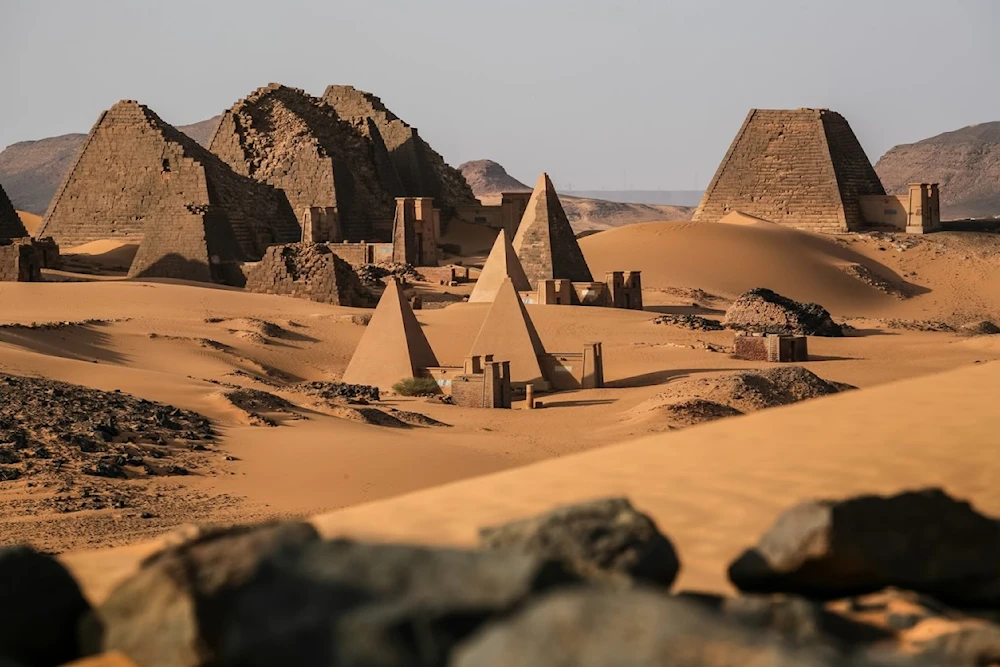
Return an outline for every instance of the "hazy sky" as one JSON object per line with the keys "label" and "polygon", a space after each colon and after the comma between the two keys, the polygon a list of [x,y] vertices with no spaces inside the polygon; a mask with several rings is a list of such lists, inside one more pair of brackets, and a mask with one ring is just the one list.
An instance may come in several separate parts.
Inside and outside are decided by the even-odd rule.
{"label": "hazy sky", "polygon": [[276,80],[320,96],[328,83],[350,84],[377,94],[453,164],[489,157],[529,184],[544,169],[562,189],[690,189],[705,187],[749,108],[827,107],[845,114],[873,162],[889,147],[971,124],[1000,119],[1000,0],[465,0],[166,0],[0,0],[0,148],[16,141],[89,130],[100,111],[122,98],[138,99],[174,125],[190,123],[215,115],[255,88]]}

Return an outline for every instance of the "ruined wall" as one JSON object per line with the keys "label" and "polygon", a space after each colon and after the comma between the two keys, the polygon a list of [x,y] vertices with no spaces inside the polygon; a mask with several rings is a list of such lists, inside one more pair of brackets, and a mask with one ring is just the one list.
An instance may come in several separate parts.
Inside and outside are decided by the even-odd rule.
{"label": "ruined wall", "polygon": [[28,236],[28,233],[21,222],[14,207],[2,187],[0,187],[0,239],[20,238]]}
{"label": "ruined wall", "polygon": [[477,205],[478,201],[461,172],[451,166],[418,135],[417,129],[410,126],[386,108],[378,97],[350,86],[332,85],[327,87],[322,99],[334,108],[342,119],[353,122],[362,131],[372,136],[375,129],[385,145],[404,192],[396,196],[432,197],[445,218],[451,218],[454,207],[461,205]]}
{"label": "ruined wall", "polygon": [[270,247],[260,262],[245,265],[246,289],[252,292],[292,296],[335,305],[362,307],[370,306],[367,294],[352,266],[332,252],[337,245],[297,243]]}
{"label": "ruined wall", "polygon": [[799,336],[768,334],[754,334],[738,333],[734,339],[734,356],[739,359],[754,361],[781,362],[800,362],[809,361],[807,336]]}
{"label": "ruined wall", "polygon": [[41,270],[41,262],[29,238],[12,242],[6,242],[0,241],[0,281],[8,282],[38,282],[42,281]]}
{"label": "ruined wall", "polygon": [[299,212],[309,207],[335,208],[344,239],[353,240],[372,239],[372,220],[391,218],[395,207],[392,197],[381,181],[386,178],[385,163],[380,169],[376,162],[376,150],[370,137],[361,133],[354,125],[342,121],[332,108],[301,90],[271,83],[240,100],[224,114],[209,144],[210,149],[239,173],[281,189],[294,209]]}
{"label": "ruined wall", "polygon": [[[126,99],[101,115],[85,141],[50,205],[38,236],[52,236],[63,248],[108,238],[139,242],[150,227],[176,224],[177,219],[185,219],[191,207],[212,210],[217,223],[229,226],[239,245],[239,252],[249,258],[261,257],[265,247],[271,243],[297,240],[300,233],[295,216],[282,195],[273,189],[236,174],[220,160],[188,137],[163,121],[148,108]],[[205,263],[207,257],[195,258]]]}
{"label": "ruined wall", "polygon": [[833,111],[814,109],[782,110],[754,110],[749,114],[718,169],[694,215],[693,220],[715,222],[735,210],[774,222],[817,231],[845,231],[862,227],[863,219],[858,201],[859,195],[886,194],[846,119]]}

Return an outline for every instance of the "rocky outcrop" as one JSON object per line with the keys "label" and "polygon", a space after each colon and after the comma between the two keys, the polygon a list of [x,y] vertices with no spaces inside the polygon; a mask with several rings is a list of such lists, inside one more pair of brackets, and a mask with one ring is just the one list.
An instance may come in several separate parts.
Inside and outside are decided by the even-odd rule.
{"label": "rocky outcrop", "polygon": [[494,196],[507,192],[530,191],[532,188],[509,175],[503,166],[496,162],[486,159],[464,162],[458,168],[471,188],[476,197],[483,197]]}
{"label": "rocky outcrop", "polygon": [[834,322],[828,311],[818,304],[798,302],[764,288],[755,288],[741,295],[726,312],[724,324],[731,328],[754,333],[790,334],[836,337],[844,336],[842,327]]}

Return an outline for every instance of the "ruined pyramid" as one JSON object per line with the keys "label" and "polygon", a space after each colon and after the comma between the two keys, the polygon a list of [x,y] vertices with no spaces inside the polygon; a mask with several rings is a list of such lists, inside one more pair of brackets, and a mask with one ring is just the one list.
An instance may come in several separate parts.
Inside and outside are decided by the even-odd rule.
{"label": "ruined pyramid", "polygon": [[178,130],[161,120],[153,111],[135,101],[124,100],[102,113],[87,137],[49,207],[37,236],[52,236],[62,247],[71,247],[96,240],[115,239],[133,243],[144,242],[139,254],[146,275],[201,279],[213,271],[200,270],[221,262],[259,259],[268,245],[297,241],[301,233],[295,216],[281,192],[233,172],[224,162]]}
{"label": "ruined pyramid", "polygon": [[521,299],[510,279],[505,279],[501,285],[468,355],[472,356],[492,354],[495,361],[510,361],[512,384],[521,386],[530,383],[539,388],[547,388],[547,383],[537,357],[545,352],[542,343]]}
{"label": "ruined pyramid", "polygon": [[694,215],[696,221],[716,222],[732,211],[778,223],[816,231],[848,231],[858,229],[864,223],[857,197],[861,195],[885,195],[884,188],[846,119],[838,113],[822,109],[774,110],[752,109],[749,113],[718,169]]}
{"label": "ruined pyramid", "polygon": [[445,220],[450,217],[452,208],[461,205],[478,205],[479,203],[461,172],[447,164],[441,155],[419,136],[417,129],[407,124],[385,107],[381,100],[373,94],[358,90],[352,86],[329,85],[324,93],[323,100],[334,108],[342,119],[352,122],[365,134],[380,136],[386,147],[393,167],[401,182],[401,190],[394,196],[433,197]]}
{"label": "ruined pyramid", "polygon": [[510,279],[516,291],[527,291],[531,289],[530,285],[519,260],[506,234],[505,230],[501,230],[498,236],[469,298],[469,302],[493,302],[504,281]]}
{"label": "ruined pyramid", "polygon": [[[302,90],[272,83],[253,92],[224,113],[209,143],[209,149],[239,173],[281,189],[298,216],[307,207],[331,207],[337,209],[338,225],[344,239],[353,241],[373,240],[373,221],[393,219],[395,207],[392,192],[383,185],[395,177],[393,170],[384,170],[388,154],[380,138],[364,135],[352,124],[341,120],[332,108]],[[386,155],[382,170],[377,166],[375,156]]]}
{"label": "ruined pyramid", "polygon": [[423,332],[398,283],[393,279],[388,284],[380,299],[362,338],[351,359],[342,379],[344,383],[368,385],[388,389],[398,381],[415,376],[419,369],[437,366],[438,362]]}
{"label": "ruined pyramid", "polygon": [[544,172],[538,179],[512,244],[532,288],[536,288],[538,280],[551,279],[564,279],[580,282],[592,282],[592,275],[549,176]]}
{"label": "ruined pyramid", "polygon": [[29,236],[11,202],[0,185],[0,240],[4,240],[14,238],[19,238]]}

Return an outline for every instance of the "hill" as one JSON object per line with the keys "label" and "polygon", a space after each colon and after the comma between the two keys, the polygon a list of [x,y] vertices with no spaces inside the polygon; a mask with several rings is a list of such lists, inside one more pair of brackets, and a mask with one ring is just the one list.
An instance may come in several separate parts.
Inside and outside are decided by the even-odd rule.
{"label": "hill", "polygon": [[915,143],[896,146],[887,152],[877,163],[876,170],[888,193],[904,193],[909,182],[937,182],[941,184],[941,199],[942,217],[946,219],[985,218],[1000,215],[1000,121],[970,126],[935,136]]}
{"label": "hill", "polygon": [[474,193],[477,197],[492,196],[505,192],[530,191],[531,187],[519,181],[507,173],[503,166],[496,162],[486,159],[464,162],[458,168],[472,188]]}
{"label": "hill", "polygon": [[[52,197],[72,163],[80,146],[87,135],[75,133],[12,144],[0,152],[0,181],[15,207],[20,210],[40,215],[44,214]],[[207,144],[219,117],[215,117],[177,128],[203,146]]]}

